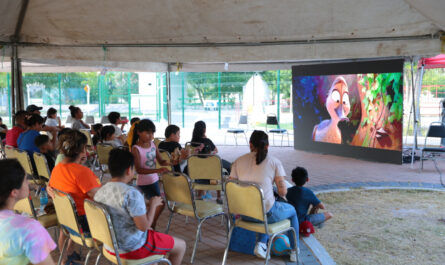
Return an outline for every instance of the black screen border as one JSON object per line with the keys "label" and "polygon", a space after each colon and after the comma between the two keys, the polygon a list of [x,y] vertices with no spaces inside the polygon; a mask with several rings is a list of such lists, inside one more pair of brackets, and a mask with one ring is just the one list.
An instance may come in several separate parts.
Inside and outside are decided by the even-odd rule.
{"label": "black screen border", "polygon": [[[401,72],[403,76],[404,59],[393,59],[389,60],[381,60],[361,62],[331,63],[304,65],[292,66],[292,84],[296,76],[312,76],[350,74],[379,73],[386,73]],[[293,112],[294,132],[294,149],[299,150],[310,151],[363,159],[373,161],[397,164],[402,164],[402,150],[389,150],[374,148],[354,146],[311,141],[299,141],[300,137],[295,127],[297,117]],[[293,109],[296,109],[296,102],[294,99],[293,104]],[[403,138],[403,129],[402,131],[402,140]]]}

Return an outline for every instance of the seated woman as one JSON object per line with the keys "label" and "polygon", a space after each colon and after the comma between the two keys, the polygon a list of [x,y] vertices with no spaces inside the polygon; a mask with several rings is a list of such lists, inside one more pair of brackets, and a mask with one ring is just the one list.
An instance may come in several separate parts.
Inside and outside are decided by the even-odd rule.
{"label": "seated woman", "polygon": [[116,137],[115,131],[115,127],[111,125],[107,125],[102,128],[101,133],[102,142],[105,144],[108,144],[113,146],[113,148],[115,148],[123,146],[122,142],[118,139]]}
{"label": "seated woman", "polygon": [[[84,201],[87,198],[93,198],[95,193],[101,185],[97,177],[89,168],[80,164],[86,159],[86,149],[87,139],[85,135],[76,130],[71,130],[62,135],[59,139],[58,148],[64,156],[63,160],[55,166],[51,174],[48,190],[51,196],[51,187],[70,194],[75,202],[80,224],[84,232],[85,233],[89,234],[89,227],[85,216]],[[72,242],[70,242],[68,246],[68,253],[72,253],[69,257],[69,261],[74,260],[79,260],[80,256],[72,251]],[[66,236],[61,231],[59,239],[59,246],[62,246]],[[70,233],[75,234],[75,232],[67,229]]]}
{"label": "seated woman", "polygon": [[[195,123],[191,141],[193,143],[199,143],[203,144],[197,149],[200,149],[199,154],[218,154],[218,149],[214,144],[206,135],[206,125],[204,121],[199,121]],[[222,166],[227,172],[230,172],[231,164],[227,161],[221,158]],[[221,193],[220,191],[217,191],[217,202],[222,205]],[[209,184],[209,180],[198,180],[197,183]],[[204,192],[202,191],[198,191],[198,199],[203,196]]]}
{"label": "seated woman", "polygon": [[165,140],[159,143],[158,148],[164,150],[168,151],[171,155],[173,164],[174,171],[181,172],[180,163],[184,161],[188,158],[188,154],[187,150],[182,148],[179,142],[180,138],[180,128],[175,125],[168,125],[165,130]]}
{"label": "seated woman", "polygon": [[73,119],[72,127],[71,128],[75,130],[88,129],[91,127],[82,120],[83,116],[83,113],[79,107],[76,107],[72,105],[70,106],[69,107],[71,116]]}
{"label": "seated woman", "polygon": [[29,189],[24,170],[16,159],[12,159],[0,160],[0,195],[0,264],[22,264],[55,265],[49,253],[57,247],[45,228],[35,219],[14,213],[13,209],[17,202],[29,196]]}
{"label": "seated woman", "polygon": [[[120,149],[114,149],[110,152],[109,161],[109,168],[112,179],[98,190],[94,197],[95,200],[106,205],[114,226],[115,231],[121,258],[134,259],[140,259],[155,255],[164,255],[170,253],[169,258],[172,264],[181,264],[186,247],[184,240],[154,231],[151,227],[155,217],[156,208],[163,203],[161,196],[155,196],[150,199],[147,207],[144,200],[144,196],[134,187],[127,184],[133,179],[135,171],[135,161],[133,156],[130,152]],[[113,249],[109,246],[106,246],[107,251],[114,255]]]}
{"label": "seated woman", "polygon": [[[275,201],[273,189],[273,183],[277,185],[279,197],[285,197],[287,192],[287,188],[284,177],[286,174],[280,161],[273,157],[267,155],[269,146],[268,135],[263,131],[255,130],[252,134],[250,140],[250,148],[251,152],[240,157],[233,163],[230,178],[244,181],[257,183],[263,190],[265,209],[267,213],[267,219],[268,223],[273,223],[281,221],[285,219],[289,219],[297,234],[297,241],[298,237],[299,225],[296,211],[293,206],[285,202]],[[255,246],[254,252],[256,256],[265,259],[267,247],[266,243],[268,238],[266,234],[260,234],[259,242]],[[293,234],[289,232],[289,237],[292,249],[297,244],[298,248],[298,241],[294,242]],[[293,250],[290,254],[290,260],[295,263],[298,254]],[[247,217],[242,217],[247,221],[251,221],[255,222],[259,220]]]}

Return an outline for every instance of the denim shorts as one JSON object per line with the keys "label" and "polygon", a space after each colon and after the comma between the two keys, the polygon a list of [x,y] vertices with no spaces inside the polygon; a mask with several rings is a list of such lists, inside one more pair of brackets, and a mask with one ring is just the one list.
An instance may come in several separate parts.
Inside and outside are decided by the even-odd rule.
{"label": "denim shorts", "polygon": [[325,221],[325,215],[322,213],[318,213],[316,214],[312,214],[307,216],[306,219],[307,220],[311,222],[313,226],[315,226],[319,225]]}
{"label": "denim shorts", "polygon": [[142,192],[145,196],[147,200],[148,200],[153,197],[162,195],[160,193],[159,181],[155,181],[157,182],[147,185],[142,185],[138,186],[141,190]]}

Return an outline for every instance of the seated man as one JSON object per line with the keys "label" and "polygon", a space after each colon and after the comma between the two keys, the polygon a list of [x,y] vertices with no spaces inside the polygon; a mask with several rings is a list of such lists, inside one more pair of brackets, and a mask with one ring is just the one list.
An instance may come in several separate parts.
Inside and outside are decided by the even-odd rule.
{"label": "seated man", "polygon": [[29,190],[28,183],[25,177],[25,172],[17,160],[13,159],[0,160],[0,261],[0,265],[25,265],[29,263],[43,265],[54,265],[50,252],[56,248],[56,245],[46,230],[37,220],[14,213],[13,209],[17,202],[29,196]]}
{"label": "seated man", "polygon": [[[169,258],[172,264],[181,264],[186,247],[185,241],[181,239],[165,234],[159,233],[151,229],[152,224],[157,206],[162,205],[162,197],[156,196],[151,198],[148,205],[148,212],[145,203],[144,196],[135,188],[127,184],[134,178],[134,160],[133,156],[130,152],[117,148],[110,151],[109,162],[109,170],[112,177],[111,181],[102,186],[94,196],[94,200],[106,205],[114,226],[121,258],[130,259],[140,259],[155,255],[164,255],[170,253]],[[113,255],[112,248],[105,246],[106,249]]]}

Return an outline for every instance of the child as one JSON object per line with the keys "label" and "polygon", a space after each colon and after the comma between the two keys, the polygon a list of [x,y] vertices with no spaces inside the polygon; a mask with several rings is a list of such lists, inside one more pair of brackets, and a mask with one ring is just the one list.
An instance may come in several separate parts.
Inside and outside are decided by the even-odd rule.
{"label": "child", "polygon": [[[132,259],[140,259],[148,257],[152,255],[164,255],[170,253],[169,258],[172,264],[181,264],[186,247],[184,240],[169,235],[156,232],[150,228],[155,216],[156,208],[162,204],[162,198],[157,196],[151,198],[146,208],[143,195],[135,188],[126,184],[131,181],[134,175],[134,166],[135,162],[133,156],[130,152],[120,149],[114,149],[110,152],[109,161],[109,169],[112,179],[98,190],[94,197],[95,201],[105,204],[113,222],[121,258]],[[111,246],[106,246],[109,251]]]}
{"label": "child", "polygon": [[47,111],[47,115],[45,123],[46,126],[54,127],[58,128],[62,128],[61,121],[59,117],[57,115],[57,110],[54,108],[49,108]]}
{"label": "child", "polygon": [[178,126],[174,125],[169,125],[165,130],[165,141],[160,142],[158,148],[161,149],[168,151],[171,154],[174,166],[174,170],[177,172],[181,172],[181,169],[179,163],[187,159],[188,155],[189,155],[186,149],[182,149],[181,145],[179,144],[180,136],[180,129]]}
{"label": "child", "polygon": [[[153,141],[156,129],[154,124],[151,120],[145,119],[139,122],[134,124],[134,128],[131,135],[128,136],[132,139],[130,148],[135,159],[136,172],[138,173],[137,184],[145,196],[148,201],[151,197],[160,196],[159,177],[158,175],[168,171],[168,169],[164,168],[156,169],[156,161],[159,161],[159,165],[166,166],[170,164],[162,159]],[[154,229],[157,220],[163,209],[164,205],[162,205],[157,208],[153,225]]]}
{"label": "child", "polygon": [[136,122],[140,121],[140,119],[141,118],[135,117],[130,120],[130,124],[131,126]]}
{"label": "child", "polygon": [[49,167],[50,172],[52,171],[55,165],[55,155],[53,146],[48,136],[46,135],[40,135],[35,138],[35,145],[39,148],[40,152],[40,153],[44,155],[47,161],[48,169]]}
{"label": "child", "polygon": [[[125,125],[128,121],[129,120],[121,120],[121,116],[119,112],[110,112],[108,115],[108,117],[109,121],[114,128],[115,130],[115,134],[117,139],[121,141],[121,142],[123,145],[126,141],[126,135],[124,135],[122,131]],[[120,127],[117,125],[121,125]]]}
{"label": "child", "polygon": [[103,126],[102,124],[98,123],[91,126],[91,133],[93,137],[92,136],[93,145],[96,146],[97,144],[98,143],[102,141],[101,137],[101,133]]}
{"label": "child", "polygon": [[25,173],[19,162],[14,159],[5,159],[0,161],[0,260],[0,264],[38,264],[53,265],[54,263],[50,254],[57,246],[46,230],[37,220],[14,213],[14,207],[17,202],[29,196],[29,189]]}
{"label": "child", "polygon": [[[298,216],[299,223],[302,224],[304,220],[311,222],[314,226],[318,226],[318,228],[321,228],[323,223],[334,216],[329,212],[319,213],[316,212],[320,209],[325,209],[325,206],[323,204],[310,189],[303,187],[303,186],[308,180],[308,174],[306,169],[301,167],[296,167],[292,172],[292,181],[297,185],[287,189],[288,191],[286,197],[289,203],[294,206]],[[312,204],[312,208],[308,215],[308,209]]]}
{"label": "child", "polygon": [[109,144],[113,146],[113,148],[115,148],[123,146],[121,140],[120,142],[117,138],[116,140],[115,128],[111,125],[107,125],[102,128],[101,133],[102,142],[105,144]]}

